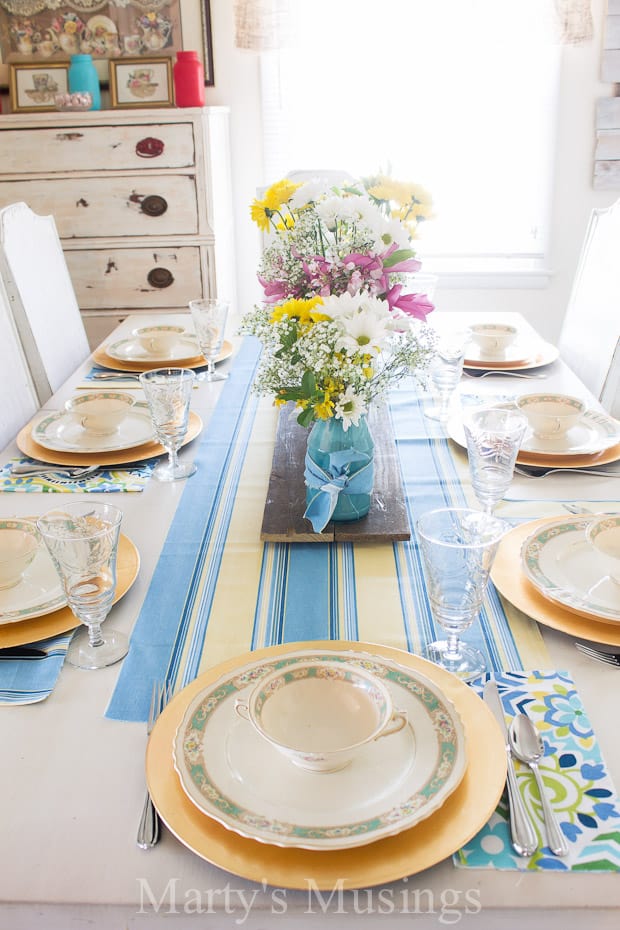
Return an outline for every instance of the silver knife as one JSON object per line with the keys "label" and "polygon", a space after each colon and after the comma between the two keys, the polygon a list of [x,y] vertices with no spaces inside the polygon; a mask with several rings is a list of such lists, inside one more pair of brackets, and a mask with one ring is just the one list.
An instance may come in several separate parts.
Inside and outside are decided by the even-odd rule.
{"label": "silver knife", "polygon": [[484,700],[492,711],[502,730],[508,760],[507,779],[507,784],[510,813],[510,823],[512,846],[519,856],[532,856],[538,847],[537,837],[518,789],[516,775],[503,708],[496,682],[492,680],[486,683],[484,687]]}

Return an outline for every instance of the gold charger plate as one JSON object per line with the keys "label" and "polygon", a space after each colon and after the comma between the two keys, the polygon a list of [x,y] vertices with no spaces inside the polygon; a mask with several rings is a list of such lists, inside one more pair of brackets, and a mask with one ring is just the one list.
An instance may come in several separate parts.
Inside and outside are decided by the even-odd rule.
{"label": "gold charger plate", "polygon": [[[69,607],[65,607],[40,617],[0,626],[0,648],[5,648],[30,644],[42,639],[69,631],[79,625]],[[134,543],[127,536],[120,534],[117,561],[117,585],[114,600],[114,604],[130,589],[138,574],[140,563],[140,556]]]}
{"label": "gold charger plate", "polygon": [[503,538],[499,546],[491,572],[491,579],[502,595],[516,607],[538,622],[544,625],[567,634],[603,644],[620,646],[620,625],[616,622],[608,622],[576,612],[547,599],[529,582],[521,568],[521,548],[526,539],[535,531],[563,518],[552,517],[522,524],[509,531]]}
{"label": "gold charger plate", "polygon": [[465,359],[464,363],[464,367],[470,369],[490,371],[515,370],[526,370],[544,366],[556,360],[559,356],[559,349],[555,346],[549,343],[543,343],[539,351],[523,361],[515,361],[511,362],[471,360]]}
{"label": "gold charger plate", "polygon": [[[105,467],[112,467],[141,461],[166,454],[164,448],[156,441],[151,442],[124,450],[104,453],[91,452],[85,453],[66,452],[51,450],[39,445],[32,437],[32,422],[22,428],[16,439],[17,445],[21,452],[39,461],[61,465],[99,465]],[[200,416],[192,410],[189,417],[188,431],[181,447],[186,445],[199,435],[203,426]]]}
{"label": "gold charger plate", "polygon": [[[470,840],[489,819],[503,791],[506,775],[506,757],[503,739],[494,717],[475,693],[453,675],[422,659],[400,650],[375,644],[344,641],[321,641],[288,644],[270,647],[235,657],[201,675],[176,696],[161,714],[151,734],[146,753],[147,782],[155,807],[170,830],[183,844],[202,858],[232,873],[251,880],[281,887],[306,890],[311,878],[321,890],[331,890],[339,880],[345,889],[378,885],[417,873],[445,859]],[[249,662],[302,649],[327,651],[351,649],[388,657],[405,666],[419,671],[436,684],[455,706],[465,729],[466,745],[470,747],[466,772],[459,785],[437,812],[410,829],[367,845],[331,851],[272,846],[243,837],[229,830],[197,809],[185,794],[173,765],[172,750],[175,734],[189,703],[200,691],[223,675]]]}
{"label": "gold charger plate", "polygon": [[[208,360],[201,354],[186,358],[175,359],[169,363],[164,361],[126,361],[118,359],[108,354],[104,345],[95,350],[92,354],[92,360],[96,365],[118,371],[137,372],[143,372],[154,369],[170,367],[181,367],[196,368],[206,366]],[[225,339],[221,350],[214,363],[218,363],[229,357],[233,351],[233,344]]]}
{"label": "gold charger plate", "polygon": [[585,454],[565,455],[559,456],[553,453],[537,453],[519,452],[516,461],[520,464],[543,467],[564,468],[587,468],[602,464],[608,464],[620,460],[620,442],[600,452]]}

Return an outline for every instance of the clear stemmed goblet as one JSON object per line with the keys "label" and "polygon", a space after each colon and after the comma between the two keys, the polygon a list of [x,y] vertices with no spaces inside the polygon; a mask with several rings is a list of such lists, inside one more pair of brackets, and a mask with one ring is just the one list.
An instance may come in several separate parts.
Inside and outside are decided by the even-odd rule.
{"label": "clear stemmed goblet", "polygon": [[479,502],[487,514],[492,514],[498,501],[504,496],[512,480],[517,455],[527,427],[527,418],[513,408],[488,408],[470,413],[464,419],[464,428],[473,490]]}
{"label": "clear stemmed goblet", "polygon": [[122,512],[110,504],[79,500],[49,511],[39,518],[37,525],[59,576],[70,608],[78,620],[88,628],[77,632],[70,643],[66,658],[69,663],[82,669],[96,669],[106,667],[122,659],[128,652],[128,640],[122,633],[106,628],[104,634],[100,628],[112,605],[116,586],[116,559]]}
{"label": "clear stemmed goblet", "polygon": [[202,299],[189,301],[189,305],[200,349],[208,363],[204,379],[209,382],[227,379],[227,374],[215,372],[215,361],[222,347],[226,322],[230,302],[213,298]]}
{"label": "clear stemmed goblet", "polygon": [[197,467],[192,462],[182,463],[178,461],[178,451],[187,432],[192,390],[196,377],[194,372],[188,369],[176,368],[150,370],[141,374],[139,379],[145,393],[157,439],[168,452],[168,462],[158,465],[152,474],[160,481],[173,481],[186,478],[195,473]]}
{"label": "clear stemmed goblet", "polygon": [[457,331],[443,334],[439,334],[435,354],[430,363],[429,368],[430,381],[438,396],[438,402],[424,410],[424,416],[438,421],[444,425],[448,419],[450,400],[461,378],[465,356],[466,346],[471,340],[471,332],[468,328]]}
{"label": "clear stemmed goblet", "polygon": [[469,628],[479,614],[489,575],[498,545],[508,526],[502,521],[479,511],[455,508],[445,508],[427,512],[418,519],[416,527],[431,610],[434,619],[446,632],[448,638],[431,643],[424,651],[425,657],[466,681],[479,676],[486,668],[485,658],[479,650],[463,643],[459,635]]}

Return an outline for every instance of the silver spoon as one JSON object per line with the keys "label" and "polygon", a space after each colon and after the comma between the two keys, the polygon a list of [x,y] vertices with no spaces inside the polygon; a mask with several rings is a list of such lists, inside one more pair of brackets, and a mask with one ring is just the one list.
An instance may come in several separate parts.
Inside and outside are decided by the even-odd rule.
{"label": "silver spoon", "polygon": [[544,748],[541,736],[528,716],[524,714],[517,714],[510,723],[509,734],[511,748],[515,755],[529,766],[533,773],[536,781],[542,806],[547,836],[548,845],[554,855],[561,857],[568,855],[568,847],[562,834],[547,796],[538,765],[539,761],[544,755]]}

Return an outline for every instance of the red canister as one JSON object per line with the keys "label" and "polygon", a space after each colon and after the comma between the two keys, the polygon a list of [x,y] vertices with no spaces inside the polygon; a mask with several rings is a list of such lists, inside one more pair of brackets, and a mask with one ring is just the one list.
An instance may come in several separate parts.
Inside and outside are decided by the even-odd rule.
{"label": "red canister", "polygon": [[176,106],[181,107],[204,107],[205,98],[204,69],[196,51],[179,51],[174,65],[173,72]]}

